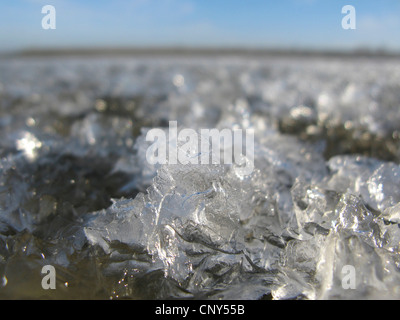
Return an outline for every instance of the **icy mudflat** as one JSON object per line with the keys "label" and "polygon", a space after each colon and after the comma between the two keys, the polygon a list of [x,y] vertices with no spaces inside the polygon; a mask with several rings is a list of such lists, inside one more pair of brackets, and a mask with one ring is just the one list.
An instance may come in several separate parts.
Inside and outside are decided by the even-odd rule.
{"label": "icy mudflat", "polygon": [[[323,58],[313,59],[278,58],[260,59],[228,58],[97,59],[71,58],[8,58],[0,61],[0,298],[162,299],[167,298],[240,299],[400,299],[400,60]],[[145,133],[152,128],[166,128],[171,119],[183,128],[255,129],[254,170],[250,176],[240,176],[236,165],[150,165],[145,156],[149,143],[145,141]],[[57,273],[57,290],[42,290],[40,268],[49,264],[55,266]],[[355,277],[349,279],[347,270],[354,271]]]}

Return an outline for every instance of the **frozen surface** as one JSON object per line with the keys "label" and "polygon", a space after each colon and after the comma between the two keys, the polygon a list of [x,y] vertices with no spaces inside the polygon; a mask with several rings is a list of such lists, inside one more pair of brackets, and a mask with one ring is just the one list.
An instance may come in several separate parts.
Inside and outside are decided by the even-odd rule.
{"label": "frozen surface", "polygon": [[[0,298],[119,298],[150,299],[173,298],[246,299],[400,299],[400,61],[373,59],[246,59],[238,58],[176,59],[167,57],[160,59],[117,58],[110,59],[61,58],[41,59],[2,59],[0,65]],[[168,121],[177,121],[180,128],[254,129],[254,172],[243,178],[238,164],[152,165],[146,160],[146,134],[152,127],[167,130]],[[48,292],[41,289],[41,267],[48,264],[56,266],[58,291]],[[354,271],[354,288],[346,289],[348,270]]]}

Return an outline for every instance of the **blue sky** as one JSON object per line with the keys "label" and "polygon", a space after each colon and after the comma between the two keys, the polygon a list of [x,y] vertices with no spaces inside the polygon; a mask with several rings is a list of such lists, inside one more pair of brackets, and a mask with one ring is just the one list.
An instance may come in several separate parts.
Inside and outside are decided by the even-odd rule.
{"label": "blue sky", "polygon": [[[201,0],[47,0],[3,0],[0,5],[0,50],[12,50],[28,48],[93,47],[173,46],[202,47],[257,47],[323,49],[383,48],[400,51],[400,0]],[[356,8],[357,30],[342,30],[341,23],[343,16],[341,10],[344,5],[352,5]],[[53,5],[56,9],[56,30],[43,30],[41,26],[42,15],[41,8],[47,4]]]}

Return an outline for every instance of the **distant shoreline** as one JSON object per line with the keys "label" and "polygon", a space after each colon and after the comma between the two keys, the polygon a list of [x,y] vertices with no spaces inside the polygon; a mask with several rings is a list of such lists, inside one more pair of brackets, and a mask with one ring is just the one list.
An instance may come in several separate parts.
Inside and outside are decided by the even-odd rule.
{"label": "distant shoreline", "polygon": [[45,57],[68,56],[141,56],[157,57],[158,56],[185,56],[189,57],[196,56],[200,56],[204,57],[209,56],[230,56],[253,57],[311,57],[354,58],[400,58],[400,53],[397,53],[380,50],[373,51],[367,50],[337,51],[327,50],[269,49],[226,48],[186,48],[173,47],[169,48],[79,48],[47,49],[29,49],[11,52],[3,53],[0,56],[5,57]]}

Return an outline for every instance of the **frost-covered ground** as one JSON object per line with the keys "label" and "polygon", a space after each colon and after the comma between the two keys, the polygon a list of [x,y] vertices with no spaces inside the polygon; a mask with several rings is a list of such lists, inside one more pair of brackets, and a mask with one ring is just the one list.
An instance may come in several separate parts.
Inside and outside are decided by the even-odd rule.
{"label": "frost-covered ground", "polygon": [[[341,58],[147,58],[2,58],[0,65],[0,298],[118,298],[151,299],[174,298],[247,299],[347,299],[400,298],[400,60]],[[166,128],[171,119],[183,128],[255,129],[254,171],[247,177],[237,175],[237,165],[150,165],[146,158],[145,133],[152,128]],[[41,268],[50,264],[57,270],[57,290],[43,290]],[[356,286],[346,290],[348,284]]]}

